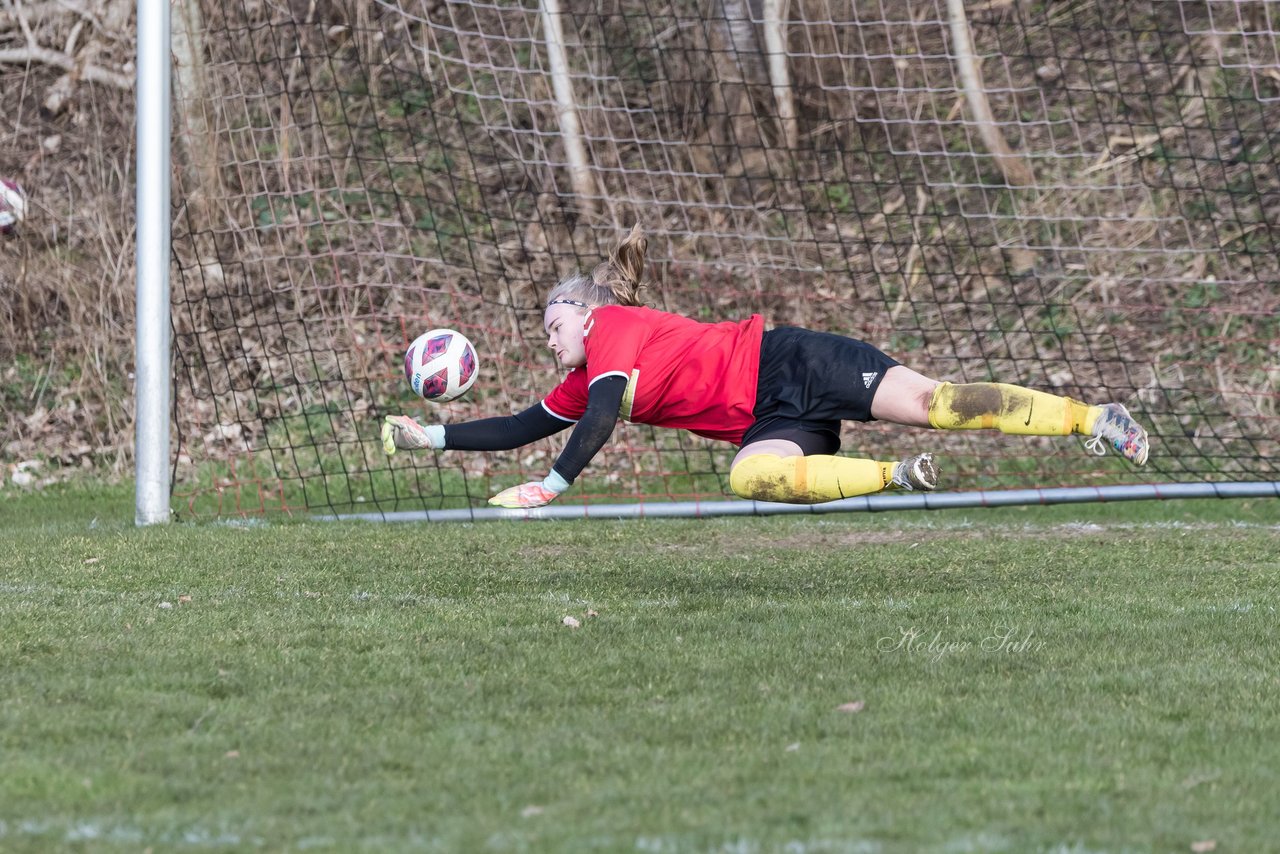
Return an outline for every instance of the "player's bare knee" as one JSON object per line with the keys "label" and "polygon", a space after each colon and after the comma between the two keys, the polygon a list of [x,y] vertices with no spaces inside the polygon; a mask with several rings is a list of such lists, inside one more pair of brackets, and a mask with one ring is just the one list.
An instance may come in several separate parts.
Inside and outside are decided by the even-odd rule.
{"label": "player's bare knee", "polygon": [[916,403],[920,411],[925,413],[925,420],[928,421],[928,414],[939,389],[948,384],[940,382],[937,386],[919,391],[916,398]]}

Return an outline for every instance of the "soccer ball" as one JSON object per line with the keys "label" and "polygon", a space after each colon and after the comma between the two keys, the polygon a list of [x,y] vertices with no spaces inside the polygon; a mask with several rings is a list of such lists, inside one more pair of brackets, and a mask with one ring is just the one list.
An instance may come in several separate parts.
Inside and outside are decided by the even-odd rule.
{"label": "soccer ball", "polygon": [[405,375],[414,392],[430,402],[441,403],[453,400],[466,393],[474,383],[478,373],[478,358],[473,344],[463,335],[455,330],[442,328],[431,330],[419,336],[408,349],[405,356]]}
{"label": "soccer ball", "polygon": [[13,233],[25,217],[27,206],[26,194],[17,183],[0,177],[0,235],[7,235]]}

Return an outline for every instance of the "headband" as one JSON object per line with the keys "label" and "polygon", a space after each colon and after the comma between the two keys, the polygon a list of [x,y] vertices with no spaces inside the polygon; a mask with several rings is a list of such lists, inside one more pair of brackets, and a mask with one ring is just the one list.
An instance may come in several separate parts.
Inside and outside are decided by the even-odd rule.
{"label": "headband", "polygon": [[591,308],[591,306],[585,302],[573,299],[565,298],[552,299],[547,305],[547,309],[556,304],[566,304],[586,308]]}

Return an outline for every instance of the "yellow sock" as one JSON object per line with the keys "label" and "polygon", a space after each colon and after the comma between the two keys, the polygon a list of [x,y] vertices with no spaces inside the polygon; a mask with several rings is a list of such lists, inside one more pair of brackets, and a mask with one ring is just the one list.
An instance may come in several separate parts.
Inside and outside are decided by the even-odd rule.
{"label": "yellow sock", "polygon": [[877,492],[891,486],[895,462],[879,462],[871,460],[822,455],[780,457],[772,454],[755,454],[738,462],[731,471],[730,484],[734,493],[740,497],[758,500],[802,504],[813,504]]}
{"label": "yellow sock", "polygon": [[997,429],[1007,434],[1030,435],[1069,435],[1073,433],[1090,435],[1101,408],[1069,398],[1002,383],[977,383],[957,385],[943,382],[935,389],[930,400],[928,414],[930,424],[937,429]]}

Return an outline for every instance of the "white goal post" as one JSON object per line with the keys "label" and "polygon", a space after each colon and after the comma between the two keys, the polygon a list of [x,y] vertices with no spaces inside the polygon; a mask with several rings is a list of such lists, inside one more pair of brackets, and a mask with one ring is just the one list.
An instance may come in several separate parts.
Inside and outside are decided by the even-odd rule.
{"label": "white goal post", "polygon": [[136,282],[135,423],[135,523],[140,526],[166,522],[170,519],[170,449],[172,368],[171,349],[170,272],[171,209],[170,150],[171,53],[170,8],[168,0],[139,0],[137,7],[136,160]]}

